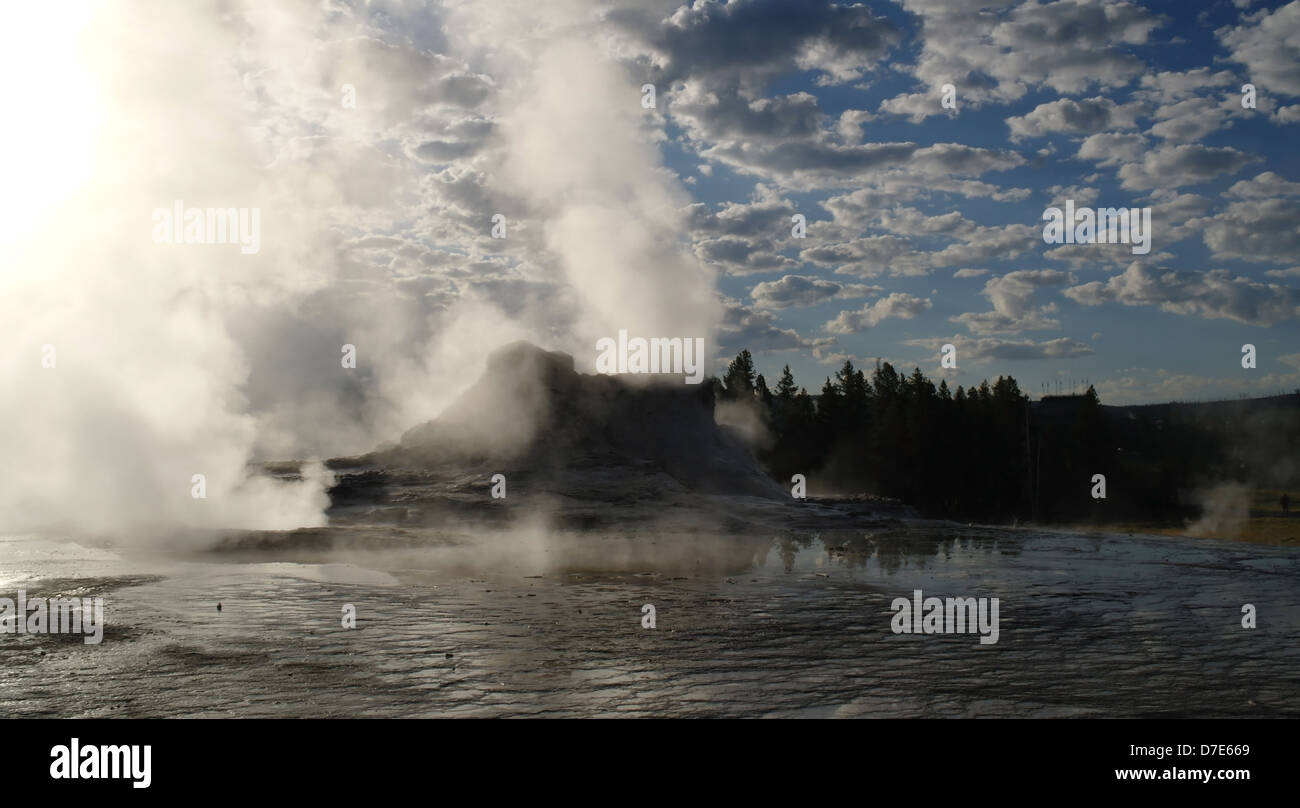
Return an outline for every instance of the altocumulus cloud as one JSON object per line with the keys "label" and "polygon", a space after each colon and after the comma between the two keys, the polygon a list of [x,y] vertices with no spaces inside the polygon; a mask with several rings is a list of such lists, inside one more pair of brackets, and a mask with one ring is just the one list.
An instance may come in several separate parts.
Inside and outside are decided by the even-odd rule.
{"label": "altocumulus cloud", "polygon": [[834,299],[847,299],[865,297],[882,292],[881,287],[861,284],[843,284],[811,276],[787,275],[776,281],[762,282],[756,285],[750,293],[757,307],[774,309],[813,306]]}
{"label": "altocumulus cloud", "polygon": [[1156,306],[1165,311],[1214,319],[1229,319],[1251,325],[1270,326],[1300,315],[1300,291],[1284,285],[1259,282],[1235,275],[1227,270],[1212,270],[1204,272],[1166,270],[1135,261],[1124,272],[1103,282],[1096,281],[1065,289],[1064,295],[1083,305],[1093,306],[1108,302],[1118,302],[1128,306]]}
{"label": "altocumulus cloud", "polygon": [[919,298],[909,294],[895,292],[855,311],[843,311],[824,326],[828,332],[842,334],[854,333],[874,326],[888,318],[911,319],[932,307],[932,301],[927,298]]}

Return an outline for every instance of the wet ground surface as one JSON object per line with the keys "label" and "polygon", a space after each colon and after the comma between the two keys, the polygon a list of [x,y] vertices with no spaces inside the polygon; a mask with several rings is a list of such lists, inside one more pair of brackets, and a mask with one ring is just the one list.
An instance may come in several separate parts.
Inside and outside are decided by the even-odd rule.
{"label": "wet ground surface", "polygon": [[[954,716],[1300,716],[1300,550],[1205,540],[1072,534],[915,524],[905,528],[754,538],[487,534],[397,551],[336,551],[328,555],[215,553],[168,557],[26,537],[0,537],[0,597],[104,596],[107,626],[102,644],[86,646],[79,637],[0,634],[0,716]],[[927,597],[999,597],[999,640],[983,646],[977,634],[894,634],[891,602],[920,588]],[[1256,608],[1258,628],[1243,629],[1241,608],[1248,603]],[[340,625],[346,603],[356,607],[356,629]],[[645,604],[655,606],[655,628],[642,628]]]}

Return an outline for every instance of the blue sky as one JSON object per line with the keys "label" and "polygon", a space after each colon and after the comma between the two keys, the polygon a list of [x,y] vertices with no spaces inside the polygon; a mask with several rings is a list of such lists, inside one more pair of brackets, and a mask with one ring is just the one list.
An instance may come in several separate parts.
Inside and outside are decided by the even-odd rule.
{"label": "blue sky", "polygon": [[[1296,220],[1256,217],[1255,199],[1294,208],[1300,168],[1287,143],[1296,131],[1300,65],[1296,60],[1298,4],[1074,3],[1032,4],[1046,29],[1014,25],[1025,4],[961,13],[938,3],[872,4],[870,13],[897,30],[895,42],[860,78],[829,81],[820,69],[778,71],[739,94],[752,106],[781,102],[802,106],[828,131],[845,112],[865,111],[860,143],[958,144],[1011,156],[1015,166],[975,173],[937,175],[936,189],[959,175],[989,186],[957,193],[882,186],[880,172],[810,182],[737,159],[708,159],[739,128],[753,142],[780,138],[779,121],[741,123],[698,115],[677,126],[669,103],[665,160],[687,183],[693,197],[713,211],[762,200],[803,212],[811,223],[834,221],[824,203],[864,187],[879,189],[842,238],[902,235],[921,262],[950,244],[958,257],[965,246],[941,229],[922,237],[881,218],[901,209],[930,218],[954,213],[984,229],[1024,224],[1035,232],[1007,249],[900,271],[886,258],[849,272],[841,264],[803,260],[817,228],[802,245],[781,237],[764,242],[790,261],[776,271],[762,271],[762,261],[727,263],[719,291],[764,316],[771,329],[794,331],[805,350],[766,350],[784,341],[775,333],[739,328],[727,348],[752,340],[760,370],[772,378],[787,361],[801,383],[815,391],[843,357],[870,364],[875,357],[938,374],[934,339],[949,338],[958,346],[959,371],[946,373],[952,385],[1010,373],[1032,394],[1060,380],[1090,379],[1109,403],[1266,394],[1298,387]],[[1149,256],[1126,255],[1106,244],[1077,248],[1069,261],[1041,241],[1042,211],[1070,197],[1080,206],[1153,207],[1153,246]],[[788,276],[880,288],[867,296],[837,299],[824,295],[814,305],[771,308],[752,295],[757,284]],[[860,329],[830,334],[825,325],[857,300],[867,305],[894,293],[926,302]],[[1096,23],[1088,68],[1055,72],[1051,43],[1076,17]],[[1000,53],[1021,55],[1027,69],[992,77],[978,69]],[[952,318],[988,310],[1012,315],[998,328],[972,329]],[[939,107],[939,80],[956,86],[958,110],[951,116]],[[948,26],[962,30],[975,47],[963,55],[960,44],[941,39]],[[1099,114],[1053,115],[1062,102],[1088,105]],[[1076,40],[1058,53],[1065,66],[1090,48]],[[1242,344],[1258,347],[1258,368],[1240,368]],[[1256,85],[1256,109],[1242,109],[1240,86]],[[910,114],[892,114],[889,104],[914,94]],[[1062,337],[1070,341],[1058,357],[1040,347]],[[711,77],[694,81],[726,88],[728,80]],[[1108,26],[1117,8],[1131,19]],[[961,338],[987,342],[966,352]],[[1089,137],[1100,147],[1080,155]]]}
{"label": "blue sky", "polygon": [[[812,393],[847,359],[868,368],[878,357],[964,386],[1011,373],[1027,393],[1086,377],[1109,404],[1265,395],[1300,388],[1300,166],[1293,146],[1300,127],[1300,2],[1141,3],[1136,0],[911,0],[844,5],[820,0],[292,0],[203,4],[74,1],[17,5],[0,38],[18,120],[0,131],[11,164],[0,214],[0,317],[14,346],[0,365],[0,408],[13,474],[0,480],[0,513],[68,516],[68,501],[93,529],[146,514],[160,522],[270,528],[316,524],[326,500],[323,477],[287,491],[247,480],[249,460],[358,455],[436,416],[481,376],[490,353],[519,339],[572,354],[578,369],[594,373],[599,339],[617,335],[706,338],[718,372],[745,347],[772,384],[786,362]],[[1077,205],[1152,209],[1152,250],[1138,256],[1125,244],[1045,244],[1042,213],[1069,200]],[[155,213],[176,207],[260,211],[257,246],[156,240]],[[199,468],[207,473],[210,508],[195,512],[188,481]],[[955,345],[957,368],[940,368],[940,346]],[[806,239],[790,238],[794,213],[807,217]],[[1257,346],[1257,368],[1240,366],[1244,343]],[[1255,109],[1241,107],[1244,83],[1256,86]],[[954,86],[956,110],[941,106],[942,85]],[[644,83],[656,87],[655,107],[642,107]]]}
{"label": "blue sky", "polygon": [[[706,338],[718,373],[744,347],[773,385],[784,363],[812,393],[848,359],[868,368],[879,358],[964,386],[1011,373],[1029,394],[1088,378],[1107,404],[1240,397],[1300,389],[1300,165],[1292,144],[1300,128],[1300,2],[1141,3],[1136,0],[908,0],[847,4],[816,0],[444,0],[287,0],[202,7],[74,2],[67,14],[27,5],[0,52],[11,71],[40,77],[16,88],[32,122],[0,133],[18,160],[0,229],[0,314],[19,344],[6,380],[11,414],[91,419],[94,425],[49,424],[47,434],[119,433],[90,409],[60,410],[60,400],[112,400],[142,423],[141,463],[172,450],[186,468],[193,449],[170,447],[173,420],[194,434],[240,435],[249,457],[334,456],[364,451],[437,414],[480,376],[490,352],[520,338],[572,354],[579,369],[594,373],[598,340],[626,330],[633,336]],[[1151,252],[1136,256],[1126,244],[1045,244],[1042,213],[1069,200],[1078,206],[1152,209]],[[260,210],[260,248],[154,243],[152,214],[176,205]],[[58,347],[61,367],[91,356],[114,373],[65,377],[88,385],[75,396],[52,388],[38,360],[45,345]],[[165,419],[137,391],[177,379],[194,382],[192,400],[176,394]],[[1243,344],[1257,346],[1257,368],[1240,367]],[[791,238],[792,214],[807,217],[806,239]],[[940,347],[955,345],[957,368],[940,367]],[[355,346],[356,368],[340,368],[342,345]],[[1241,106],[1244,83],[1256,86],[1255,108]],[[956,109],[942,107],[943,85],[954,86]],[[495,216],[508,222],[507,238],[492,237]],[[655,86],[654,108],[643,107],[643,84]]]}

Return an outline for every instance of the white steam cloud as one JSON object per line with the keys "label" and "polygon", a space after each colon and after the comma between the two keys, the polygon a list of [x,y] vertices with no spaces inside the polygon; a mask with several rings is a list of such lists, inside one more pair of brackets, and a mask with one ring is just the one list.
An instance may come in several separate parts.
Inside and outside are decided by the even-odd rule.
{"label": "white steam cloud", "polygon": [[[683,250],[678,210],[686,201],[653,145],[657,112],[640,109],[639,83],[612,58],[586,5],[546,5],[544,21],[529,4],[477,3],[430,10],[391,4],[211,2],[183,4],[118,3],[54,10],[5,32],[6,74],[41,82],[40,103],[14,110],[6,156],[25,165],[13,197],[33,202],[0,223],[0,314],[10,347],[0,358],[0,530],[55,529],[101,534],[165,536],[180,528],[283,529],[324,524],[329,475],[310,466],[300,482],[275,481],[249,474],[251,460],[332,456],[364,450],[437,413],[482,370],[488,352],[521,337],[574,353],[581,367],[593,365],[595,339],[623,328],[653,336],[713,336],[718,317],[712,278]],[[260,249],[246,256],[237,245],[155,244],[151,216],[177,199],[189,207],[260,208]],[[508,216],[508,239],[490,239],[491,216]],[[343,344],[357,346],[357,369],[340,366]],[[194,474],[206,475],[206,499],[192,498]],[[340,103],[344,83],[355,88],[355,108]]]}

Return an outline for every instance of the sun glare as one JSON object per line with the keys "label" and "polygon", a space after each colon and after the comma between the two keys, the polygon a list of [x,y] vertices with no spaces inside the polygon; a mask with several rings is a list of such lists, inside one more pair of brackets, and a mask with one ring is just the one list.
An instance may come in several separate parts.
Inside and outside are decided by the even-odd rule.
{"label": "sun glare", "polygon": [[0,243],[22,239],[65,198],[87,182],[92,172],[92,146],[99,109],[94,80],[87,69],[80,44],[91,16],[91,3],[83,2],[12,4],[5,8],[4,25],[0,25],[0,75],[5,76],[4,113],[0,128],[0,158],[4,166],[0,189]]}

